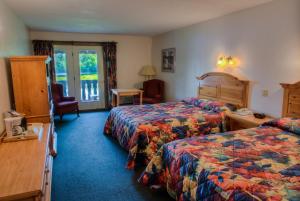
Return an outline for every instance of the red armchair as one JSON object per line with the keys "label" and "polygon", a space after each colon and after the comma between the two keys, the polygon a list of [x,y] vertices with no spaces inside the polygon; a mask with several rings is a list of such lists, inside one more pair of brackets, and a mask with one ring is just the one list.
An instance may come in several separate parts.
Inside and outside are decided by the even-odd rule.
{"label": "red armchair", "polygon": [[[164,81],[156,79],[152,79],[144,82],[143,83],[143,92],[144,90],[143,97],[143,103],[150,104],[160,103],[164,101]],[[139,101],[139,99],[137,96],[135,99],[135,103]]]}
{"label": "red armchair", "polygon": [[54,84],[52,84],[51,88],[52,92],[53,102],[54,102],[55,114],[57,114],[60,116],[60,120],[62,120],[63,115],[67,113],[69,113],[76,112],[78,117],[79,117],[79,112],[78,101],[75,100],[75,97],[65,97],[63,94],[63,85],[56,83]]}

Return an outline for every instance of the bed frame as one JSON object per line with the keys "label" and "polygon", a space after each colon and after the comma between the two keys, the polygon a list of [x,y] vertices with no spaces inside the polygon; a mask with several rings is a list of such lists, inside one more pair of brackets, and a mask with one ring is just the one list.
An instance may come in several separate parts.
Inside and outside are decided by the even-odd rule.
{"label": "bed frame", "polygon": [[221,101],[221,102],[233,104],[239,108],[243,108],[248,106],[249,81],[242,80],[232,75],[227,73],[217,72],[210,72],[196,78],[200,81],[198,91],[198,97],[208,99]]}
{"label": "bed frame", "polygon": [[283,105],[282,113],[282,117],[293,117],[300,118],[300,80],[299,82],[292,84],[281,83],[281,87],[282,86],[284,90]]}

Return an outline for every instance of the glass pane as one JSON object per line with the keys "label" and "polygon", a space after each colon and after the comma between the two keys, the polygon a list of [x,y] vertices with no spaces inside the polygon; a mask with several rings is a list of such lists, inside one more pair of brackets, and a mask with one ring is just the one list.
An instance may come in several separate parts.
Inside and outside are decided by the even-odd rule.
{"label": "glass pane", "polygon": [[98,63],[97,52],[93,50],[81,50],[79,53],[79,63],[80,71],[81,91],[81,101],[85,101],[87,102],[94,101],[98,101],[99,99],[99,92],[98,71]]}
{"label": "glass pane", "polygon": [[63,86],[63,92],[65,96],[68,96],[68,86],[67,69],[67,59],[66,52],[63,50],[55,49],[54,56],[55,66],[56,82],[62,84]]}

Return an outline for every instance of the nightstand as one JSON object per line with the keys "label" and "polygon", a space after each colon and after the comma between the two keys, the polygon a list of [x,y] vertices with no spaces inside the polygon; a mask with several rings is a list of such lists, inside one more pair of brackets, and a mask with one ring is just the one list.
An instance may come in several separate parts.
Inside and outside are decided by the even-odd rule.
{"label": "nightstand", "polygon": [[269,117],[268,116],[263,119],[260,119],[256,118],[252,115],[245,115],[247,116],[240,115],[233,113],[229,113],[228,115],[227,113],[228,126],[231,131],[245,129],[256,127],[266,122],[273,120],[273,118]]}

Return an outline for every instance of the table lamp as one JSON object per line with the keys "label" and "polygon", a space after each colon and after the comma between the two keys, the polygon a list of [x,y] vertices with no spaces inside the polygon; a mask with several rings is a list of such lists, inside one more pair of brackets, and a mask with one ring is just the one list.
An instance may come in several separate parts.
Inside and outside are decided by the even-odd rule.
{"label": "table lamp", "polygon": [[145,76],[145,79],[148,80],[152,78],[152,76],[155,76],[156,74],[156,70],[154,66],[143,66],[140,72],[141,75]]}

